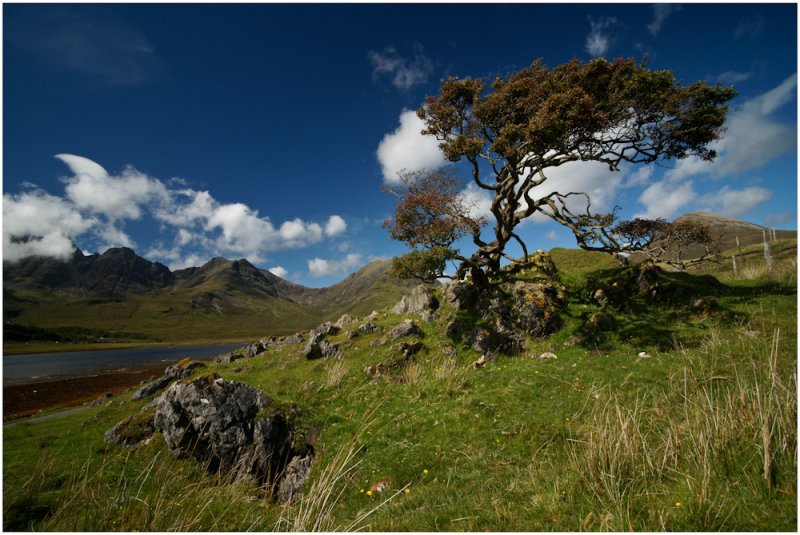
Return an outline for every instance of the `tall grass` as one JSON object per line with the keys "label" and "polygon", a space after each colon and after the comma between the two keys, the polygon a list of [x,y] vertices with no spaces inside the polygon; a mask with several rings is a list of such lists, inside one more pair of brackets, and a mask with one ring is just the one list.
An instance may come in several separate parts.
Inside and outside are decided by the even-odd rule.
{"label": "tall grass", "polygon": [[[571,442],[569,457],[581,484],[593,499],[593,518],[607,518],[610,510],[613,520],[606,528],[632,531],[659,524],[662,529],[679,529],[678,518],[685,514],[693,518],[692,525],[711,530],[724,529],[734,511],[726,502],[729,493],[736,493],[765,501],[777,492],[791,492],[796,482],[797,428],[797,388],[796,373],[783,377],[778,371],[778,354],[780,331],[776,329],[771,343],[759,345],[746,337],[726,341],[713,337],[698,353],[684,352],[686,366],[671,378],[671,388],[660,395],[638,397],[634,403],[623,406],[615,398],[596,406],[586,425]],[[714,351],[731,351],[733,345],[748,350],[742,361],[723,373],[715,365]]]}
{"label": "tall grass", "polygon": [[[333,515],[347,487],[349,476],[359,464],[360,439],[372,421],[362,425],[351,441],[336,449],[330,459],[321,454],[312,468],[311,479],[298,500],[292,504],[280,504],[273,501],[269,493],[252,479],[211,474],[195,463],[174,458],[161,446],[151,445],[141,449],[101,458],[91,457],[66,480],[58,466],[44,458],[19,489],[5,489],[4,528],[13,530],[74,531],[280,531],[351,531],[363,529],[365,521],[395,495],[391,496],[368,511],[357,513],[353,519],[336,520]],[[49,496],[53,490],[58,490],[58,496]]]}

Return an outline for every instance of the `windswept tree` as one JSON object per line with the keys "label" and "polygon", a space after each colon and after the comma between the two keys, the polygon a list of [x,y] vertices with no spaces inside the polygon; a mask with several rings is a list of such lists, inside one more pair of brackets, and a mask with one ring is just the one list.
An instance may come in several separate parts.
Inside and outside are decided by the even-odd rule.
{"label": "windswept tree", "polygon": [[536,195],[537,187],[547,183],[549,171],[573,161],[603,162],[614,172],[624,164],[650,164],[693,156],[710,161],[717,155],[708,145],[719,138],[727,112],[726,104],[735,94],[732,89],[698,82],[684,87],[669,70],[653,70],[631,59],[606,60],[602,58],[585,63],[575,60],[550,70],[540,61],[505,78],[497,78],[488,89],[483,79],[451,78],[443,82],[437,96],[430,96],[417,113],[426,126],[422,133],[436,137],[447,160],[467,163],[474,183],[492,196],[490,211],[494,219],[491,238],[486,239],[479,233],[469,232],[477,249],[470,257],[460,257],[460,273],[483,271],[478,284],[497,275],[510,243],[517,243],[527,258],[527,248],[515,229],[527,217],[540,213],[568,227],[575,235],[579,246],[586,249],[601,248],[613,253],[622,243],[603,240],[603,235],[615,221],[614,214],[594,214],[587,192],[559,191],[557,184],[547,188],[550,193]]}

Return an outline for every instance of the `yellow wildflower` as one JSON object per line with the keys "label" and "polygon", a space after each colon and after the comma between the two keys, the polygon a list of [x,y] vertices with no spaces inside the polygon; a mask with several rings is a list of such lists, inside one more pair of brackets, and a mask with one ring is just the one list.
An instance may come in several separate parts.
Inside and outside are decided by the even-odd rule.
{"label": "yellow wildflower", "polygon": [[411,490],[410,492],[410,488],[406,488],[405,490],[405,494],[410,494]]}
{"label": "yellow wildflower", "polygon": [[371,490],[368,490],[366,493],[367,496],[371,496],[373,494]]}
{"label": "yellow wildflower", "polygon": [[424,469],[423,472],[424,475],[427,475],[428,474],[428,470],[426,469]]}

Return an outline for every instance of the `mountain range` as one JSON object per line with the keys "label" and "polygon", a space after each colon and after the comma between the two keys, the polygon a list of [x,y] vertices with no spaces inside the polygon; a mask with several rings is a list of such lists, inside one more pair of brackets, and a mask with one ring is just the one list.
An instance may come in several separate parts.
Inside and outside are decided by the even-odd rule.
{"label": "mountain range", "polygon": [[404,281],[390,276],[391,261],[373,261],[334,286],[319,289],[305,287],[285,280],[244,260],[228,260],[217,256],[202,266],[172,271],[162,264],[146,260],[128,248],[112,248],[101,254],[86,255],[77,249],[68,260],[40,257],[29,257],[13,263],[4,262],[4,323],[48,329],[74,327],[85,329],[128,333],[133,338],[163,341],[208,340],[229,340],[288,333],[310,328],[344,313],[363,315],[395,303],[416,284],[411,281]]}

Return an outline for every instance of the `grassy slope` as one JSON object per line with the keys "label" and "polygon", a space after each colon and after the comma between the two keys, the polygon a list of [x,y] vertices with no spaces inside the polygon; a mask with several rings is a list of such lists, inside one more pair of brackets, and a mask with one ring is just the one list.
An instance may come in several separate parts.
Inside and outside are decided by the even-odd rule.
{"label": "grassy slope", "polygon": [[[284,347],[267,355],[206,370],[259,387],[280,400],[295,402],[305,409],[306,418],[323,429],[314,477],[341,499],[330,509],[308,499],[288,510],[270,505],[247,483],[225,484],[190,462],[172,459],[159,439],[134,452],[102,444],[102,432],[143,405],[124,396],[78,415],[6,428],[4,435],[4,527],[70,530],[200,530],[341,529],[361,526],[381,531],[488,530],[568,531],[577,530],[796,530],[796,277],[727,281],[718,298],[725,312],[709,319],[692,316],[680,308],[613,313],[627,327],[590,347],[571,343],[587,314],[598,310],[577,288],[603,265],[579,252],[557,251],[553,255],[572,291],[563,330],[549,339],[530,342],[530,353],[556,348],[557,360],[504,357],[477,371],[468,366],[478,355],[463,346],[453,358],[440,351],[441,324],[424,324],[426,350],[392,378],[370,382],[363,367],[392,358],[391,344],[371,348],[370,342],[382,335],[335,338],[347,346],[344,360],[305,361],[295,347]],[[355,525],[350,523],[379,506],[390,493],[365,495],[372,482],[389,479],[392,491],[408,488]],[[331,482],[324,475],[341,453],[355,452],[339,480]],[[401,318],[384,312],[376,322],[388,330]],[[654,356],[645,360],[636,356],[644,349]]]}
{"label": "grassy slope", "polygon": [[[326,320],[335,319],[344,312],[366,316],[373,310],[393,305],[412,284],[402,284],[388,275],[385,264],[373,263],[362,268],[357,274],[334,286],[321,290],[299,287],[296,302],[272,296],[223,277],[209,280],[196,287],[180,287],[155,295],[131,295],[123,300],[83,299],[65,295],[45,296],[40,293],[20,291],[7,300],[9,307],[20,311],[13,321],[21,325],[62,330],[72,327],[85,329],[85,337],[97,339],[92,333],[99,331],[111,331],[115,336],[106,336],[106,342],[132,342],[138,345],[161,342],[178,343],[211,343],[234,342],[273,335],[284,335],[311,328]],[[36,343],[35,348],[43,351],[68,350],[91,347],[88,342],[65,344],[63,340],[59,345]],[[31,352],[31,344],[5,342],[5,353]],[[220,312],[212,306],[191,306],[207,295],[214,295],[219,300]]]}

